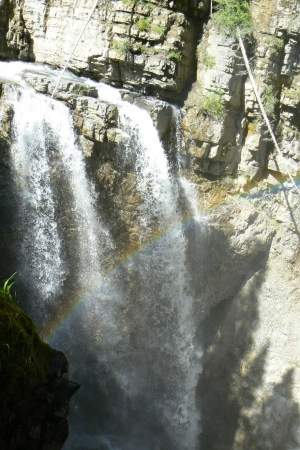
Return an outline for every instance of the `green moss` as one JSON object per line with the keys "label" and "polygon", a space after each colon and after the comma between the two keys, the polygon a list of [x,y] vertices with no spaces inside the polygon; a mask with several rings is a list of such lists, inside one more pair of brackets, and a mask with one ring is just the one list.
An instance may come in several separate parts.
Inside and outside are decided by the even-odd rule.
{"label": "green moss", "polygon": [[0,383],[1,387],[0,392],[0,409],[2,412],[8,409],[11,410],[14,406],[20,402],[35,388],[42,383],[48,372],[50,362],[54,353],[50,346],[43,342],[39,336],[32,320],[21,310],[12,297],[10,290],[10,285],[4,282],[0,289]]}

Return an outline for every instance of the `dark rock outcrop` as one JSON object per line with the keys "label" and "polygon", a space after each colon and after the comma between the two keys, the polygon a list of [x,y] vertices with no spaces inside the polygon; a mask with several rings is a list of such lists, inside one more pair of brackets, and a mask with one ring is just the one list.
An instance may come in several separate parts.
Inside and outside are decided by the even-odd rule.
{"label": "dark rock outcrop", "polygon": [[32,321],[18,306],[13,300],[9,288],[5,285],[0,290],[0,411],[1,416],[0,433],[0,447],[6,450],[21,450],[25,449],[38,450],[60,450],[68,436],[68,423],[69,401],[80,385],[69,380],[68,361],[62,352],[54,350],[40,339]]}

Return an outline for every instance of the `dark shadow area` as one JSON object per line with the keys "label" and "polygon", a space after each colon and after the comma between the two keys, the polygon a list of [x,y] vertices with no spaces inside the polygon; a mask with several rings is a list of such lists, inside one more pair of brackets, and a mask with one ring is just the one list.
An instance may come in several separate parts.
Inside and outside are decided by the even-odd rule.
{"label": "dark shadow area", "polygon": [[[260,408],[253,413],[248,415],[243,415],[240,420],[240,435],[239,443],[235,448],[239,450],[247,449],[252,450],[275,450],[294,449],[299,448],[299,438],[297,438],[297,429],[299,426],[299,406],[293,399],[293,394],[292,390],[294,369],[290,369],[284,375],[281,382],[273,386],[273,393],[261,399]],[[244,405],[250,409],[251,403]]]}
{"label": "dark shadow area", "polygon": [[[189,218],[184,227],[184,233],[187,240],[186,264],[191,280],[192,295],[199,299],[194,312],[195,317],[199,324],[196,344],[204,350],[203,372],[200,376],[197,389],[197,400],[200,411],[202,432],[200,438],[200,450],[232,450],[237,430],[239,429],[242,408],[250,406],[254,401],[254,391],[261,384],[268,350],[267,345],[257,354],[252,354],[253,334],[259,321],[258,310],[258,294],[264,281],[265,269],[274,232],[270,229],[263,235],[268,226],[263,229],[257,212],[232,205],[225,205],[214,214],[210,214],[208,220],[196,220],[192,213],[192,205],[183,187],[179,185],[181,211]],[[251,229],[261,229],[262,234],[250,231],[245,242],[245,249],[242,249],[243,236]],[[249,363],[244,368],[240,362],[247,360],[249,353]],[[247,224],[242,225],[245,217]]]}
{"label": "dark shadow area", "polygon": [[202,428],[202,433],[200,437],[200,450],[233,450],[242,408],[252,405],[255,389],[261,384],[264,373],[264,367],[267,354],[267,347],[263,348],[257,355],[250,352],[253,341],[252,336],[258,322],[257,303],[257,294],[264,280],[264,268],[257,272],[249,274],[248,279],[241,283],[241,291],[233,298],[225,300],[213,308],[206,319],[201,323],[201,339],[206,345],[203,366],[203,372],[200,376],[197,391],[197,395],[201,412]]}
{"label": "dark shadow area", "polygon": [[1,256],[0,261],[0,280],[6,279],[12,275],[16,270],[14,247],[15,238],[14,227],[16,212],[16,203],[13,189],[12,176],[9,166],[8,153],[8,143],[0,137],[0,162],[1,160],[0,169],[0,252]]}
{"label": "dark shadow area", "polygon": [[0,5],[0,59],[4,60],[8,58],[10,56],[9,51],[7,45],[7,41],[6,37],[8,30],[8,25],[10,8],[8,0],[4,0]]}

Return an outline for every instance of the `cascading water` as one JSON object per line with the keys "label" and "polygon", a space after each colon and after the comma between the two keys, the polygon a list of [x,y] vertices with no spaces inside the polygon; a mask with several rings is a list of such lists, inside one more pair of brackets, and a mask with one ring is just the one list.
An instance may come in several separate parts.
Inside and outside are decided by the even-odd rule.
{"label": "cascading water", "polygon": [[[48,99],[27,86],[20,76],[26,65],[19,63],[7,64],[1,63],[2,75],[6,66],[10,68],[8,75],[10,81],[21,82],[21,86],[8,86],[3,96],[5,101],[13,107],[14,112],[10,151],[19,208],[18,232],[19,274],[22,281],[46,305],[54,306],[65,284],[74,273],[67,258],[73,258],[72,265],[76,266],[77,280],[71,283],[80,287],[84,282],[92,282],[93,276],[100,273],[100,239],[107,243],[109,237],[97,219],[94,207],[94,192],[86,176],[82,153],[76,142],[72,121],[68,108],[60,102],[54,101],[49,109],[41,130],[37,133],[40,126],[41,115],[47,107]],[[73,234],[72,244],[63,230],[68,225],[68,235]],[[42,315],[46,313],[46,309],[40,308]]]}
{"label": "cascading water", "polygon": [[[21,266],[20,277],[23,283],[28,278],[37,291],[39,302],[52,303],[58,309],[69,295],[80,295],[80,302],[73,316],[51,340],[68,355],[75,380],[82,383],[82,388],[75,397],[71,421],[71,435],[65,446],[66,449],[165,450],[196,450],[199,431],[199,415],[196,405],[195,391],[201,367],[201,349],[196,343],[195,297],[188,268],[187,236],[183,226],[179,199],[183,191],[190,196],[192,191],[177,169],[176,176],[171,174],[169,164],[149,114],[135,106],[123,101],[117,91],[107,86],[98,85],[99,99],[117,105],[119,113],[119,126],[128,137],[120,146],[127,161],[118,160],[119,166],[132,164],[137,192],[141,200],[139,208],[140,250],[114,269],[104,273],[101,262],[113,244],[103,225],[95,206],[95,192],[86,176],[82,154],[79,148],[67,107],[55,100],[49,110],[43,128],[32,145],[32,140],[40,124],[39,119],[46,107],[47,100],[21,83],[22,87],[6,88],[5,98],[15,110],[11,151],[11,157],[16,186],[19,193]],[[13,75],[10,64],[7,77],[20,83],[20,65]],[[45,308],[41,322],[45,323],[54,312]],[[3,74],[8,65],[1,62]],[[73,290],[68,287],[72,282],[77,285]]]}

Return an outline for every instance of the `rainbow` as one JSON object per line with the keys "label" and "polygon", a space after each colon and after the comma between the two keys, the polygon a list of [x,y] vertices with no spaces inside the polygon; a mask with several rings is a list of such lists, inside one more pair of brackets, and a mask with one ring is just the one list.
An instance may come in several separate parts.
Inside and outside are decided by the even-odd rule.
{"label": "rainbow", "polygon": [[[103,271],[99,276],[99,280],[94,283],[93,287],[89,289],[85,288],[65,300],[59,311],[54,317],[50,319],[47,325],[42,332],[43,338],[52,345],[55,341],[57,336],[75,319],[77,314],[80,312],[80,308],[91,295],[98,290],[98,286],[109,277],[114,276],[120,269],[125,268],[130,262],[130,264],[139,256],[155,250],[155,247],[161,243],[165,238],[173,233],[180,228],[184,230],[195,226],[195,215],[186,215],[181,221],[155,233],[147,241],[128,250],[121,255],[110,268]],[[266,186],[253,192],[253,186],[251,186],[241,194],[228,195],[225,199],[223,198],[216,202],[214,202],[207,208],[199,212],[199,216],[204,221],[207,214],[212,210],[220,206],[220,204],[227,204],[234,200],[241,198],[251,199],[260,198],[267,193],[269,195],[275,195],[279,192],[285,189],[283,184],[279,184],[275,186]],[[298,186],[300,183],[300,176],[294,179]]]}

